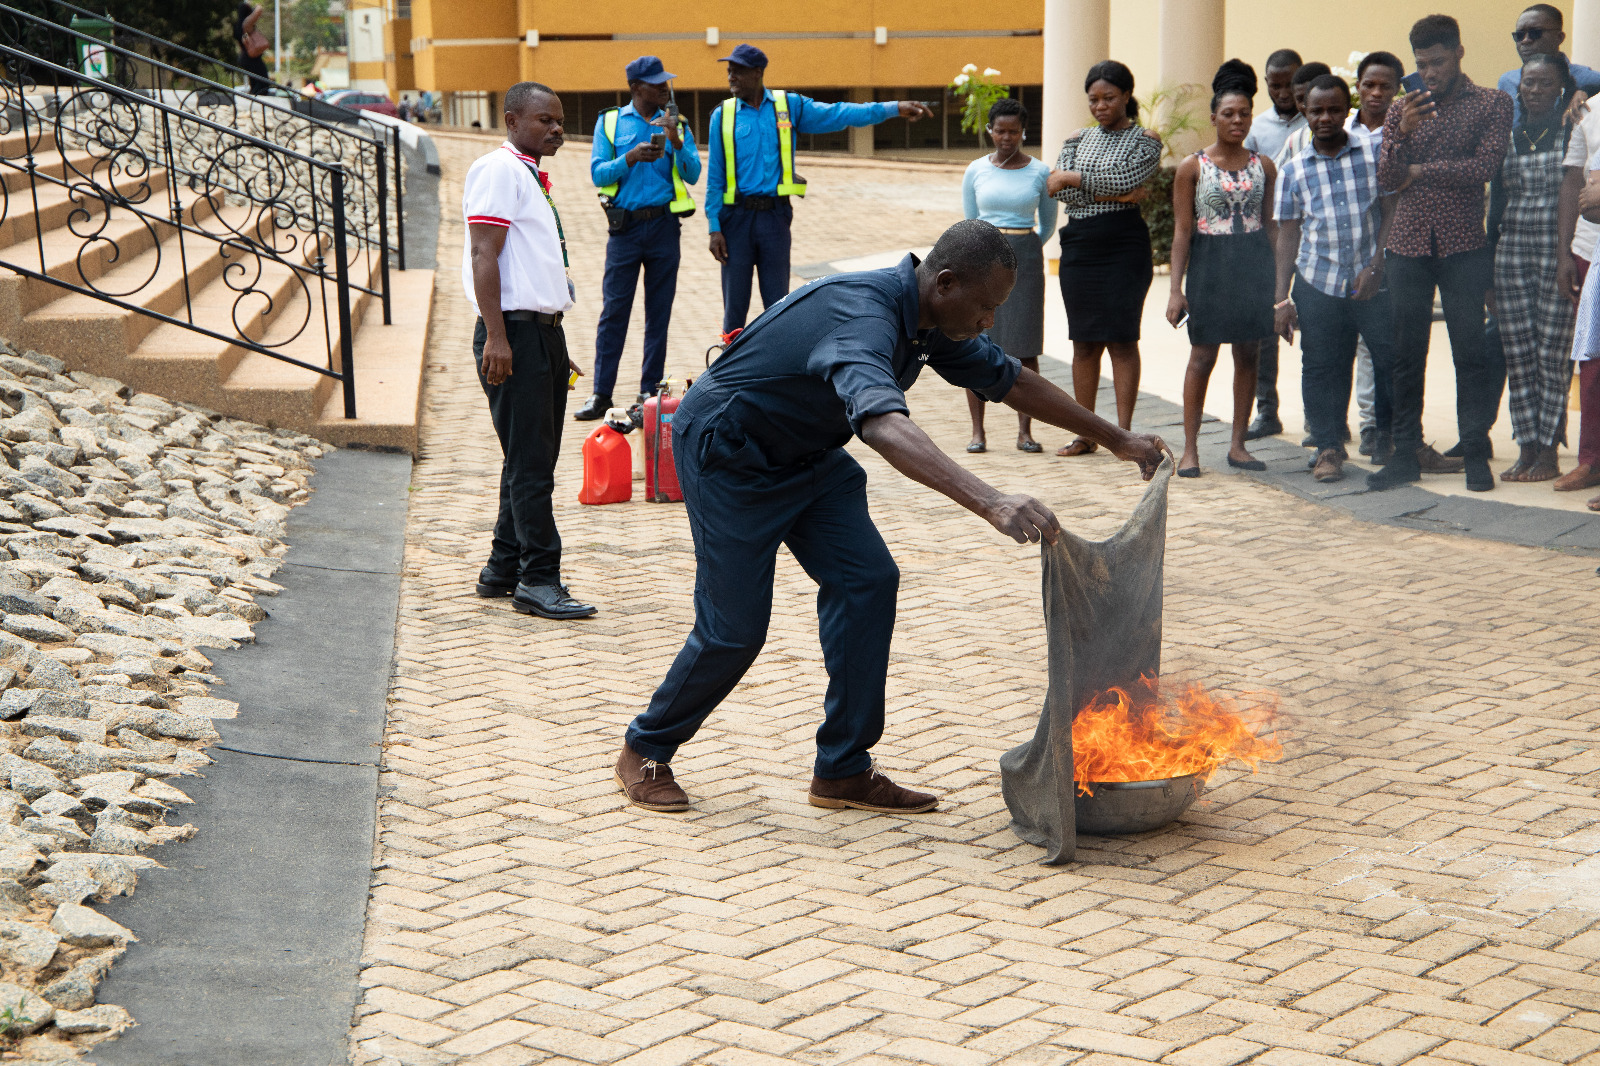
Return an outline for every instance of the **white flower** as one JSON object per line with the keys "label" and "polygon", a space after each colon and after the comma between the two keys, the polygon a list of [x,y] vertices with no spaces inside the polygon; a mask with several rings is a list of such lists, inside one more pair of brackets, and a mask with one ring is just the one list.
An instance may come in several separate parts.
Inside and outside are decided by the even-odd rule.
{"label": "white flower", "polygon": [[969,75],[978,72],[975,64],[969,63],[962,68],[962,73]]}
{"label": "white flower", "polygon": [[963,73],[957,75],[953,81],[953,85],[958,88],[965,87],[970,79],[968,74]]}
{"label": "white flower", "polygon": [[1002,73],[994,68],[985,68],[982,74],[986,77],[993,77],[998,76]]}
{"label": "white flower", "polygon": [[1347,59],[1347,64],[1352,68],[1359,66],[1360,62],[1368,53],[1356,50],[1350,53]]}

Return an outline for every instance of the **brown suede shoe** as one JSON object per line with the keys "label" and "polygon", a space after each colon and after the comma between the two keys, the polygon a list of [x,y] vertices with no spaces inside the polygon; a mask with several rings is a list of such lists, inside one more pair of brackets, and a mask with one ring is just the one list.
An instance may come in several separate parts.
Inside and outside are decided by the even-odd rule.
{"label": "brown suede shoe", "polygon": [[674,813],[687,811],[690,805],[686,792],[676,783],[670,765],[645,758],[625,743],[614,772],[614,780],[632,804],[648,811]]}
{"label": "brown suede shoe", "polygon": [[1345,456],[1339,448],[1328,448],[1322,450],[1317,456],[1312,475],[1317,482],[1332,482],[1342,480],[1344,476],[1343,464]]}
{"label": "brown suede shoe", "polygon": [[1553,486],[1555,491],[1577,491],[1590,488],[1600,484],[1600,470],[1588,464],[1581,464],[1556,480]]}
{"label": "brown suede shoe", "polygon": [[809,802],[815,806],[833,809],[851,808],[877,813],[901,814],[922,813],[936,808],[939,797],[906,789],[892,783],[875,765],[867,771],[844,779],[830,780],[814,777],[808,795]]}
{"label": "brown suede shoe", "polygon": [[1445,474],[1462,472],[1466,466],[1464,458],[1451,458],[1441,454],[1430,444],[1424,444],[1417,449],[1416,456],[1419,468],[1424,473],[1436,473]]}

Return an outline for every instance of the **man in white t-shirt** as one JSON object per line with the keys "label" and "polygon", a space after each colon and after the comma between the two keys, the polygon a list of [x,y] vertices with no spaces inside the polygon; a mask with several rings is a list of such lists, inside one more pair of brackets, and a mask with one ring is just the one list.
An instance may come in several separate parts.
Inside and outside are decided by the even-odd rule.
{"label": "man in white t-shirt", "polygon": [[[1580,199],[1591,171],[1600,168],[1600,131],[1600,108],[1591,107],[1572,129],[1564,159],[1565,175],[1558,208],[1558,241],[1569,248],[1572,254],[1558,262],[1557,286],[1577,304],[1600,237],[1600,225],[1584,219],[1580,213]],[[1600,485],[1600,464],[1585,451],[1580,429],[1579,464],[1552,484],[1557,491],[1578,491]],[[1584,423],[1600,419],[1600,375],[1593,370],[1586,374],[1590,359],[1574,347],[1574,358],[1579,360],[1580,402]],[[1597,496],[1589,505],[1593,508],[1600,500]]]}
{"label": "man in white t-shirt", "polygon": [[562,620],[593,616],[597,609],[574,600],[561,582],[561,540],[553,518],[552,494],[570,377],[581,372],[568,356],[561,318],[573,303],[573,288],[567,274],[564,233],[540,161],[562,146],[564,115],[560,99],[546,85],[521,81],[505,93],[506,142],[471,165],[464,182],[463,207],[468,234],[461,275],[468,300],[477,313],[473,352],[503,455],[499,507],[490,556],[475,589],[481,597],[511,596],[516,611]]}

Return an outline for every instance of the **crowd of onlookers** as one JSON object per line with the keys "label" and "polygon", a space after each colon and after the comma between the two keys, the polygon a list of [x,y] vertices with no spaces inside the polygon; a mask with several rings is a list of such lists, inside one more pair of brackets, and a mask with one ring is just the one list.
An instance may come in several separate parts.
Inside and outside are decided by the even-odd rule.
{"label": "crowd of onlookers", "polygon": [[[1539,3],[1521,11],[1511,33],[1521,62],[1489,89],[1463,74],[1459,25],[1445,14],[1419,19],[1408,34],[1413,72],[1395,52],[1373,51],[1360,60],[1354,85],[1288,48],[1268,56],[1260,80],[1250,64],[1230,59],[1216,72],[1209,106],[1215,141],[1182,161],[1176,171],[1168,321],[1188,329],[1192,350],[1184,387],[1185,433],[1179,476],[1200,476],[1196,441],[1207,385],[1222,344],[1233,348],[1234,412],[1230,465],[1263,470],[1247,442],[1284,432],[1278,412],[1278,344],[1300,334],[1303,397],[1313,475],[1319,482],[1341,480],[1351,442],[1377,469],[1366,480],[1374,490],[1414,481],[1426,473],[1462,473],[1472,491],[1493,489],[1490,434],[1506,389],[1518,453],[1498,476],[1574,492],[1600,483],[1600,283],[1586,281],[1600,223],[1600,104],[1589,107],[1600,73],[1565,58],[1562,13]],[[1084,85],[1095,124],[1068,137],[1053,169],[1021,153],[1027,114],[1015,99],[996,103],[987,126],[996,150],[969,166],[964,183],[966,215],[991,221],[1012,239],[1024,268],[991,333],[1009,352],[1025,359],[1041,353],[1044,287],[1038,252],[1064,210],[1059,276],[1073,350],[1073,378],[1079,403],[1095,404],[1103,356],[1109,356],[1119,422],[1129,426],[1138,389],[1140,320],[1153,275],[1149,233],[1138,207],[1162,154],[1159,136],[1140,125],[1132,73],[1114,60],[1091,68]],[[1422,437],[1423,383],[1437,292],[1455,368],[1458,443],[1441,453]],[[1568,442],[1567,409],[1575,361],[1585,416],[1575,468],[1562,473],[1557,448]],[[986,450],[982,404],[974,401],[972,451]],[[1097,446],[1077,438],[1056,454],[1085,455]],[[1024,420],[1016,446],[1039,452]],[[1271,106],[1258,114],[1253,101],[1263,80]],[[1348,419],[1353,394],[1359,416],[1354,437]]]}

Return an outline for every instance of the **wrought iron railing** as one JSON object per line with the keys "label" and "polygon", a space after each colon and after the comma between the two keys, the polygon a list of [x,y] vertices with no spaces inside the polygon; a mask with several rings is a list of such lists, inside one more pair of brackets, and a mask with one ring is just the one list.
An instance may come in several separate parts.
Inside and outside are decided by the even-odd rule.
{"label": "wrought iron railing", "polygon": [[[163,100],[175,107],[312,158],[342,164],[346,177],[345,194],[351,256],[368,260],[369,270],[353,259],[348,265],[353,284],[382,300],[385,324],[390,321],[388,272],[391,254],[399,269],[405,269],[404,213],[402,207],[403,158],[398,128],[383,124],[359,125],[359,113],[313,101],[275,85],[270,94],[249,94],[250,75],[242,69],[120,23],[112,23],[112,43],[71,28],[72,17],[103,18],[66,0],[19,0],[0,4],[0,41],[55,66],[81,75],[85,50],[99,48],[101,80]],[[204,173],[206,161],[189,152],[175,161],[181,170]],[[42,71],[19,72],[27,80],[43,82]],[[326,114],[339,114],[350,121],[329,121]]]}
{"label": "wrought iron railing", "polygon": [[[0,250],[0,267],[342,381],[345,417],[356,417],[352,348],[352,301],[355,291],[375,292],[350,280],[352,231],[347,214],[349,176],[343,163],[301,153],[170,103],[161,96],[89,77],[0,41],[0,222],[26,235]],[[220,278],[228,292],[221,311],[198,292],[211,277]],[[176,256],[176,270],[162,270]]]}

